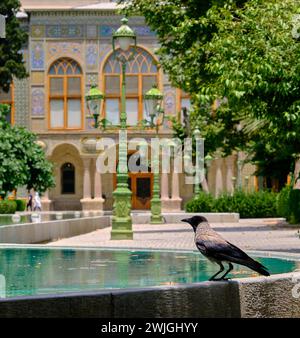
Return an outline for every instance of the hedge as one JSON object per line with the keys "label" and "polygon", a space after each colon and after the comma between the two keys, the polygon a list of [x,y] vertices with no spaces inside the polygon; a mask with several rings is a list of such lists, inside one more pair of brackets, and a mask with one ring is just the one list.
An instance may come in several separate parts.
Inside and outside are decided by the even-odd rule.
{"label": "hedge", "polygon": [[15,213],[17,208],[17,204],[15,200],[0,200],[0,214],[13,214]]}
{"label": "hedge", "polygon": [[27,202],[25,201],[27,200],[22,199],[19,199],[15,200],[15,201],[17,205],[16,211],[25,211]]}
{"label": "hedge", "polygon": [[217,198],[215,198],[209,194],[202,192],[195,198],[186,203],[185,208],[187,212],[235,212],[239,213],[241,218],[252,218],[275,217],[277,216],[277,194],[269,191],[263,191],[247,193],[242,191],[237,191],[232,195],[228,194],[224,194]]}

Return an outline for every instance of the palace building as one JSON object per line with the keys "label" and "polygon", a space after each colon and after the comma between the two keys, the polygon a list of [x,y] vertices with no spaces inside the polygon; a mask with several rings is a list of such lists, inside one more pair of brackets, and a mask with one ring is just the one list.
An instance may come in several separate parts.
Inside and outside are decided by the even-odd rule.
{"label": "palace building", "polygon": [[[43,210],[112,210],[112,194],[116,183],[115,174],[99,174],[95,165],[98,154],[96,147],[97,141],[105,136],[117,140],[119,131],[115,128],[95,129],[87,110],[84,96],[92,84],[96,84],[105,95],[101,115],[108,120],[111,126],[119,124],[121,89],[121,72],[120,63],[114,58],[112,48],[112,34],[120,25],[121,16],[117,14],[115,1],[71,0],[22,0],[22,10],[18,15],[23,27],[28,31],[29,36],[28,43],[22,51],[28,69],[29,77],[23,80],[15,80],[8,94],[0,92],[0,102],[11,103],[11,114],[8,118],[11,123],[26,127],[38,134],[39,142],[48,157],[54,164],[56,187],[47,192],[43,197]],[[127,65],[126,105],[128,129],[128,138],[144,138],[149,139],[155,135],[155,131],[140,128],[138,124],[145,116],[143,96],[155,82],[164,95],[165,115],[177,116],[183,107],[190,108],[189,96],[179,89],[172,87],[167,77],[158,66],[158,60],[155,54],[158,44],[155,33],[150,30],[142,17],[129,18],[129,26],[134,29],[137,35],[137,47],[134,58]],[[243,154],[235,154],[226,158],[216,156],[209,167],[208,184],[210,192],[217,195],[224,191],[233,192],[236,177],[241,176],[243,186],[250,190],[255,186],[256,178],[252,175],[255,168],[247,164],[240,168]],[[169,174],[161,174],[161,197],[163,211],[174,211],[182,209],[185,202],[193,196],[193,186],[185,184],[183,175],[174,172]],[[149,209],[153,182],[153,175],[150,169],[148,173],[129,173],[133,209],[142,210]],[[172,130],[166,121],[159,131],[160,138],[172,138]]]}

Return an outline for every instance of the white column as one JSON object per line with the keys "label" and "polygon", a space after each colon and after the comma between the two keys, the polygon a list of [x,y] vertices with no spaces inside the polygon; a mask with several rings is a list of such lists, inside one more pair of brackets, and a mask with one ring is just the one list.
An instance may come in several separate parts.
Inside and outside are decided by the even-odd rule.
{"label": "white column", "polygon": [[226,157],[226,189],[229,194],[232,194],[234,190],[232,177],[234,176],[233,173],[234,156],[233,155]]}
{"label": "white column", "polygon": [[[173,171],[172,176],[172,195],[170,207],[171,210],[169,211],[180,211],[181,209],[181,205],[182,199],[180,196],[180,188],[179,173]],[[174,171],[174,168],[173,169]]]}
{"label": "white column", "polygon": [[180,199],[181,201],[180,194],[180,189],[179,174],[177,172],[173,172],[172,177],[172,199],[175,200]]}
{"label": "white column", "polygon": [[94,162],[95,169],[94,178],[94,199],[101,200],[103,201],[102,194],[102,183],[101,176],[100,172],[97,171],[96,163],[96,159]]}
{"label": "white column", "polygon": [[215,194],[217,198],[223,191],[223,185],[222,168],[222,158],[218,158],[220,159],[216,159],[216,180],[215,189],[216,187]]}
{"label": "white column", "polygon": [[85,159],[83,159],[84,168],[83,181],[83,198],[84,200],[89,199],[91,199],[91,184],[90,167],[91,159],[89,158]]}
{"label": "white column", "polygon": [[166,173],[161,173],[161,200],[168,200],[169,198],[169,189],[168,174]]}
{"label": "white column", "polygon": [[49,211],[51,210],[52,202],[49,198],[49,190],[46,190],[43,194],[42,199],[41,197],[42,211]]}

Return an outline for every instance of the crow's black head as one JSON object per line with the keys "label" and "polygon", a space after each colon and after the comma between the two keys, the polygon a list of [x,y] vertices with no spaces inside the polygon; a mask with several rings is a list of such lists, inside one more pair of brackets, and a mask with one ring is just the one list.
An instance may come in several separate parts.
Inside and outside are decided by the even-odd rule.
{"label": "crow's black head", "polygon": [[190,217],[192,218],[183,219],[180,221],[188,223],[193,227],[194,231],[196,231],[198,225],[203,222],[208,222],[206,218],[205,217],[196,215],[197,216]]}

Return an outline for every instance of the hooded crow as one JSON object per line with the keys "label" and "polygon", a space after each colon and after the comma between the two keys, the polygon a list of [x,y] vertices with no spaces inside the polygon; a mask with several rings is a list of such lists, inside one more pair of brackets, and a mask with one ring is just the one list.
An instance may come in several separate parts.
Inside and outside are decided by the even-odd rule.
{"label": "hooded crow", "polygon": [[[181,221],[186,222],[192,226],[195,233],[195,243],[199,251],[212,262],[216,263],[220,266],[220,270],[209,279],[216,281],[225,280],[229,279],[225,278],[230,271],[232,271],[233,267],[232,263],[243,265],[257,272],[262,275],[266,276],[270,275],[267,268],[247,255],[247,254],[237,247],[224,239],[224,238],[211,228],[206,218],[202,216],[194,216]],[[225,270],[223,263],[228,263],[229,268],[220,278],[216,278],[219,274]]]}

